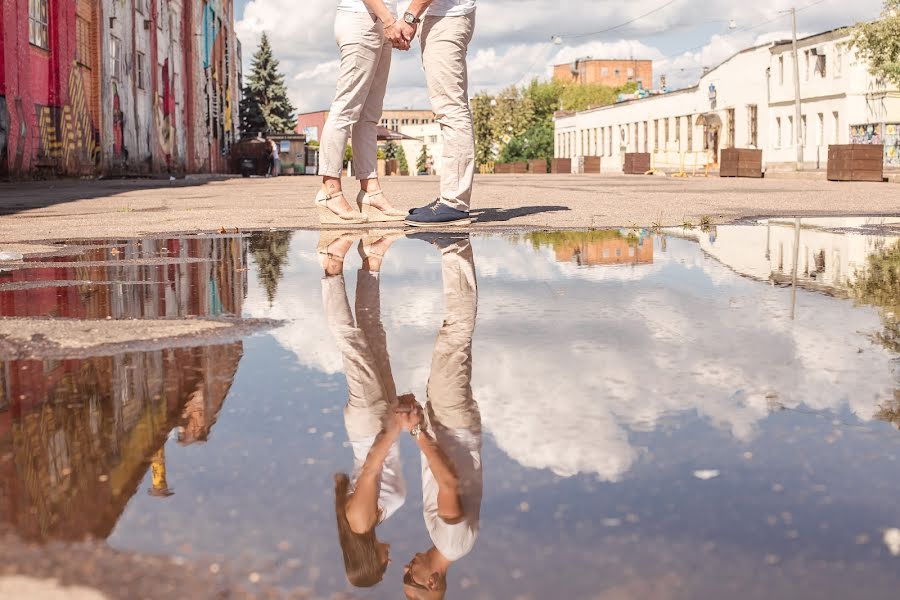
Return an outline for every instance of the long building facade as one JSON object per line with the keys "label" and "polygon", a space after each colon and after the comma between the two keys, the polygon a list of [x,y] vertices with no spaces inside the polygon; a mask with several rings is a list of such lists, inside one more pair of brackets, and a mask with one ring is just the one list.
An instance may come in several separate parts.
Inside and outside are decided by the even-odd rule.
{"label": "long building facade", "polygon": [[806,37],[798,42],[801,108],[799,129],[796,125],[792,43],[783,41],[744,50],[701,76],[696,86],[576,113],[558,113],[555,119],[555,157],[572,159],[573,170],[578,171],[582,156],[600,156],[602,171],[620,171],[625,153],[636,152],[650,153],[655,169],[694,171],[718,164],[722,148],[762,148],[765,168],[774,169],[796,165],[800,145],[804,169],[825,168],[828,144],[872,143],[885,145],[884,163],[888,167],[900,167],[900,90],[878,81],[868,71],[868,67],[846,44],[849,38],[841,29]]}
{"label": "long building facade", "polygon": [[5,0],[0,18],[0,176],[37,177],[52,175],[141,175],[225,171],[228,146],[238,138],[238,109],[240,84],[240,45],[234,33],[233,0],[188,1],[170,0]]}

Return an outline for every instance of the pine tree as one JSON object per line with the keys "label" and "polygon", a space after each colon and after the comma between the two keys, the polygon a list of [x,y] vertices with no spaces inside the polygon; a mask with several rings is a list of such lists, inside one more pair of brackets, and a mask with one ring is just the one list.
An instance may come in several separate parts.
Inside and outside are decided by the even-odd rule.
{"label": "pine tree", "polygon": [[244,88],[240,106],[241,114],[241,131],[244,136],[253,136],[259,133],[283,133],[292,132],[296,125],[293,106],[288,98],[284,75],[279,70],[279,63],[274,57],[267,36],[263,33],[259,46],[252,59],[251,70]]}
{"label": "pine tree", "polygon": [[249,248],[255,259],[257,265],[258,277],[260,282],[264,288],[270,305],[272,304],[276,296],[278,285],[283,275],[283,270],[287,263],[291,236],[292,232],[288,231],[259,232],[251,236],[249,242]]}
{"label": "pine tree", "polygon": [[428,148],[427,144],[423,144],[420,152],[417,158],[416,164],[417,168],[417,173],[423,173],[427,172],[428,156]]}

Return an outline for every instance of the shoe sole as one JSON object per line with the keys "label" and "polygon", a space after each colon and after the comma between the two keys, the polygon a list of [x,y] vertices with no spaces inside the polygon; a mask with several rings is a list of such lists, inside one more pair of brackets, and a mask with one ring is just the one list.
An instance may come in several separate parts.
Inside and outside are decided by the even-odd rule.
{"label": "shoe sole", "polygon": [[384,222],[394,222],[403,221],[408,217],[401,215],[388,215],[379,209],[371,205],[363,204],[360,207],[362,214],[367,218],[369,223]]}
{"label": "shoe sole", "polygon": [[316,206],[321,225],[358,225],[365,224],[368,222],[360,212],[359,217],[355,217],[351,219],[344,219],[326,207],[317,204]]}
{"label": "shoe sole", "polygon": [[435,223],[424,223],[407,220],[403,221],[406,225],[414,227],[427,228],[448,227],[468,225],[472,223],[473,219],[461,219],[463,220]]}

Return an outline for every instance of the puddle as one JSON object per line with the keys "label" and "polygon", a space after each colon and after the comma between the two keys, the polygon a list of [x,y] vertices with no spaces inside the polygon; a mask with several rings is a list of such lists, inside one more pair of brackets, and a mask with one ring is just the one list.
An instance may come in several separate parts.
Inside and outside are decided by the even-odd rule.
{"label": "puddle", "polygon": [[[323,281],[315,231],[101,242],[72,256],[40,260],[41,267],[14,266],[0,274],[0,315],[128,319],[221,315],[282,320],[283,326],[233,342],[72,359],[0,361],[0,523],[31,542],[101,538],[117,549],[224,562],[271,586],[309,586],[317,597],[402,598],[404,567],[417,553],[436,548],[453,560],[446,572],[447,598],[894,598],[899,583],[900,399],[897,361],[900,350],[900,242],[893,219],[778,219],[706,229],[527,232],[503,235],[424,235],[396,240],[376,277],[363,271],[355,242],[345,258],[344,278]],[[335,473],[354,473],[394,396],[409,393],[424,404],[437,446],[458,475],[460,503],[435,501],[436,491],[453,489],[404,432],[388,455],[379,501],[387,518],[374,531],[392,558],[379,584],[363,589],[348,584],[335,522]],[[159,258],[176,259],[163,265],[128,263]]]}

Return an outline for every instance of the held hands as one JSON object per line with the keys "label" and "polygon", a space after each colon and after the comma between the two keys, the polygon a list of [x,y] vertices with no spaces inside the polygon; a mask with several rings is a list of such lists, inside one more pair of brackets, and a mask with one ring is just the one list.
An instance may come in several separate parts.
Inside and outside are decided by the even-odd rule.
{"label": "held hands", "polygon": [[395,433],[408,432],[414,427],[422,423],[424,419],[422,407],[416,402],[413,394],[407,394],[398,398],[399,403],[393,415],[391,427]]}
{"label": "held hands", "polygon": [[393,48],[400,50],[407,51],[411,48],[411,43],[415,36],[417,31],[417,25],[411,25],[401,20],[396,20],[384,28],[385,37],[391,41]]}

